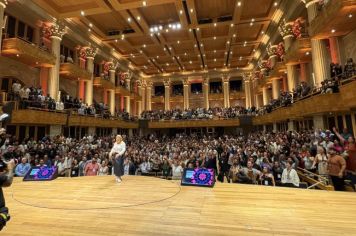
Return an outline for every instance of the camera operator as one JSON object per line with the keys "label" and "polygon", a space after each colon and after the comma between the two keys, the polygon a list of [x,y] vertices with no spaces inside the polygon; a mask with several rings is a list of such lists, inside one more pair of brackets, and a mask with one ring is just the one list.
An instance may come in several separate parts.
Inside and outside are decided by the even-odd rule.
{"label": "camera operator", "polygon": [[8,213],[8,209],[5,205],[5,201],[2,189],[3,187],[7,187],[11,186],[13,179],[13,173],[15,165],[14,159],[8,162],[1,160],[0,161],[0,232],[2,229],[6,224],[6,222],[10,220],[10,217]]}

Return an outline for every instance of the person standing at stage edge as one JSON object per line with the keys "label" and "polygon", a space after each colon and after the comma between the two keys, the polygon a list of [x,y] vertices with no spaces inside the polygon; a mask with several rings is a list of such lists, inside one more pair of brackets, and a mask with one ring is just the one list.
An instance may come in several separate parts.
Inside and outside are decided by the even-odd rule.
{"label": "person standing at stage edge", "polygon": [[333,183],[336,192],[337,191],[343,191],[344,189],[344,172],[346,167],[346,163],[345,159],[341,156],[336,154],[336,151],[334,146],[333,145],[329,147],[328,152],[329,156],[328,161],[328,173]]}
{"label": "person standing at stage edge", "polygon": [[113,160],[114,172],[115,177],[116,175],[116,179],[117,183],[121,183],[122,181],[121,176],[124,175],[124,156],[123,156],[126,150],[126,146],[125,141],[124,143],[121,135],[117,135],[116,137],[116,141],[113,146],[109,154],[109,158]]}

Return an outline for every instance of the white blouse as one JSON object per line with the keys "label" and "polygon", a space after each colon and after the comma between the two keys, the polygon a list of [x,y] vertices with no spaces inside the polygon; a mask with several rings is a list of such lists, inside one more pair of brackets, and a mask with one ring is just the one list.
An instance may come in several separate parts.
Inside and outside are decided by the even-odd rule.
{"label": "white blouse", "polygon": [[126,146],[125,142],[122,141],[120,144],[118,144],[115,142],[109,154],[110,158],[113,154],[113,153],[117,153],[116,154],[115,156],[119,155],[120,156],[124,154],[126,150]]}

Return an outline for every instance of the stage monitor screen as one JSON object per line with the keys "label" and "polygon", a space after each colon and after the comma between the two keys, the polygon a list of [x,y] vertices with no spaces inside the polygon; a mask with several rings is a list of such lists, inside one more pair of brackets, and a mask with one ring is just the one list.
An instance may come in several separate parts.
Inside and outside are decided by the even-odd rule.
{"label": "stage monitor screen", "polygon": [[55,167],[48,167],[44,166],[46,167],[35,167],[31,168],[25,176],[23,180],[26,181],[41,181],[52,180],[56,178],[57,176],[57,168]]}
{"label": "stage monitor screen", "polygon": [[194,168],[185,168],[183,174],[181,182],[181,185],[200,186],[209,187],[213,187],[215,182],[215,174],[214,169],[198,168],[192,169]]}

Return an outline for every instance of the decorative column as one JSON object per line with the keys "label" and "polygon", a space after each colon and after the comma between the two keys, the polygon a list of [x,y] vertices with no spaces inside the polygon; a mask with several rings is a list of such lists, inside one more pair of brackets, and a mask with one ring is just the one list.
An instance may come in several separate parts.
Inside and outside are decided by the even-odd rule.
{"label": "decorative column", "polygon": [[278,78],[274,78],[272,81],[272,98],[274,99],[278,99],[280,96],[280,79]]}
{"label": "decorative column", "polygon": [[112,116],[116,115],[115,114],[115,78],[117,65],[112,61],[107,61],[109,62],[105,62],[104,67],[104,71],[105,75],[108,72],[110,81],[112,84],[113,89],[110,89],[109,92],[109,109]]}
{"label": "decorative column", "polygon": [[204,107],[205,109],[209,109],[209,77],[205,77],[203,80],[203,87],[204,103]]}
{"label": "decorative column", "polygon": [[267,52],[268,54],[271,68],[274,68],[275,64],[276,65],[278,57],[277,55],[277,51],[278,45],[273,45],[269,44],[267,47]]}
{"label": "decorative column", "polygon": [[[318,87],[320,86],[322,81],[326,79],[330,78],[330,57],[329,57],[327,48],[325,43],[324,40],[316,39],[312,39],[311,42],[312,54],[313,72],[314,70],[313,80],[314,86]],[[309,25],[314,19],[318,14],[317,3],[320,1],[316,0],[302,0],[305,4],[307,9]]]}
{"label": "decorative column", "polygon": [[140,96],[141,94],[142,100],[141,107],[142,111],[145,111],[147,109],[146,106],[146,81],[142,80],[141,81],[141,91]]}
{"label": "decorative column", "polygon": [[268,89],[266,86],[262,88],[263,103],[264,106],[268,105],[269,103]]}
{"label": "decorative column", "polygon": [[93,76],[94,68],[94,59],[97,52],[97,48],[94,48],[89,45],[90,46],[83,47],[80,49],[80,53],[81,57],[86,58],[86,67],[87,71],[91,74],[91,79],[87,81],[86,80],[85,93],[85,103],[88,103],[86,104],[91,105],[93,102],[93,80],[94,74]]}
{"label": "decorative column", "polygon": [[245,100],[246,104],[246,108],[250,108],[252,104],[251,103],[251,83],[249,78],[247,74],[246,76],[245,74],[244,79],[245,95],[246,99]]}
{"label": "decorative column", "polygon": [[151,81],[147,81],[146,94],[146,109],[147,111],[151,111],[152,107],[151,109],[151,104],[152,92],[153,82]]}
{"label": "decorative column", "polygon": [[308,78],[308,64],[306,63],[301,63],[300,66],[300,82],[304,82],[308,83],[309,79]]}
{"label": "decorative column", "polygon": [[188,79],[184,79],[183,82],[183,97],[184,97],[183,99],[184,103],[183,105],[184,109],[189,109],[189,81]]}
{"label": "decorative column", "polygon": [[[5,9],[7,5],[7,0],[0,0],[0,47],[2,44],[2,27],[4,24],[4,15]],[[0,49],[0,55],[1,53],[1,47]]]}
{"label": "decorative column", "polygon": [[337,37],[333,37],[329,38],[330,51],[331,55],[331,59],[332,63],[337,64],[343,64],[341,58],[341,54],[339,38]]}
{"label": "decorative column", "polygon": [[[125,107],[126,113],[127,111],[130,115],[131,113],[131,103],[130,94],[129,96],[125,96]],[[125,81],[126,85],[126,89],[131,92],[131,78],[126,78]]]}
{"label": "decorative column", "polygon": [[141,100],[138,101],[138,105],[137,114],[139,118],[143,110],[142,105],[142,101],[143,97],[142,96],[142,81],[138,80],[137,81],[137,88],[139,96],[141,96]]}
{"label": "decorative column", "polygon": [[65,27],[62,22],[55,21],[55,22],[49,24],[45,24],[43,28],[43,33],[48,37],[51,39],[51,46],[52,52],[56,57],[56,62],[55,64],[49,71],[48,92],[50,96],[51,97],[57,101],[60,100],[59,93],[59,79],[60,57],[60,43],[64,34],[66,33]]}
{"label": "decorative column", "polygon": [[285,18],[282,23],[279,27],[279,31],[284,41],[284,48],[286,52],[289,49],[293,42],[295,35],[294,37],[293,30],[293,22],[287,22],[286,23]]}
{"label": "decorative column", "polygon": [[[78,83],[78,98],[82,100],[83,102],[85,98],[85,80],[79,80]],[[83,57],[84,56],[83,58],[81,54],[79,57],[79,67],[83,69],[85,69],[86,60],[85,55],[84,53]]]}
{"label": "decorative column", "polygon": [[295,65],[287,65],[287,69],[288,85],[288,89],[290,92],[294,89],[296,88],[297,84],[297,77],[298,75],[297,70]]}
{"label": "decorative column", "polygon": [[164,80],[165,93],[164,102],[165,106],[165,110],[170,110],[170,80],[168,79],[166,80]]}
{"label": "decorative column", "polygon": [[222,77],[223,88],[224,98],[224,108],[226,108],[230,107],[230,103],[229,88],[229,81],[230,79],[228,75],[226,74],[225,73]]}

